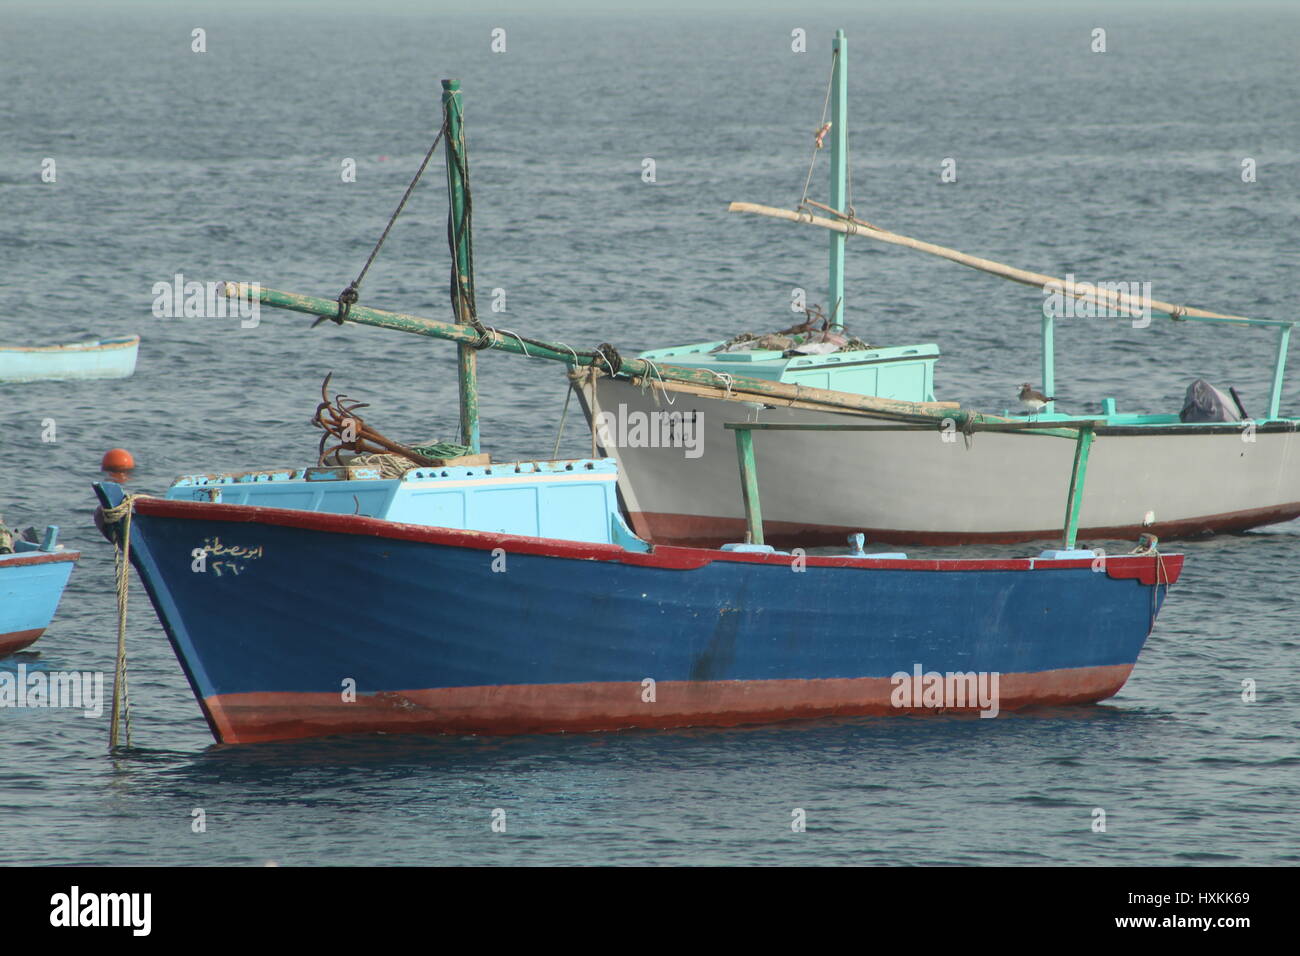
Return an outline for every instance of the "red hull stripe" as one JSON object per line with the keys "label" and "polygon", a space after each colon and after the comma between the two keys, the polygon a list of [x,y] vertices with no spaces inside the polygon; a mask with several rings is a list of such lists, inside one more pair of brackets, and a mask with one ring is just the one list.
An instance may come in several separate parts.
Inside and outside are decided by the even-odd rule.
{"label": "red hull stripe", "polygon": [[0,658],[28,647],[38,639],[44,632],[44,628],[40,628],[0,634]]}
{"label": "red hull stripe", "polygon": [[[138,498],[135,502],[136,511],[142,515],[178,519],[262,524],[485,550],[502,547],[511,553],[614,562],[675,570],[694,570],[716,561],[789,565],[789,555],[726,552],[701,548],[657,545],[648,553],[631,552],[615,545],[420,526],[367,517],[253,506]],[[846,557],[808,555],[805,560],[808,567],[872,567],[903,570],[957,571],[962,570],[1030,570],[1032,559],[959,559],[883,560],[877,563]],[[1136,578],[1146,583],[1174,584],[1182,568],[1182,554],[1158,556],[1114,556],[1107,558],[1106,569],[1110,577]],[[1065,569],[1091,566],[1089,560],[1051,562],[1051,569]]]}
{"label": "red hull stripe", "polygon": [[[795,546],[811,547],[843,544],[849,534],[861,532],[872,543],[908,545],[944,545],[1012,543],[1060,540],[1061,528],[1027,531],[989,532],[937,532],[810,524],[764,519],[764,536],[767,543],[783,548]],[[1079,528],[1079,539],[1136,540],[1141,533],[1152,533],[1164,540],[1243,531],[1252,528],[1288,521],[1300,516],[1300,503],[1205,516],[1194,519],[1156,523],[1151,526],[1135,525]],[[633,529],[643,538],[662,544],[688,547],[712,547],[718,544],[742,539],[746,529],[745,519],[657,512],[634,512],[629,515]]]}
{"label": "red hull stripe", "polygon": [[44,552],[8,559],[0,563],[0,571],[8,567],[24,566],[49,563],[74,562],[80,558],[80,552],[60,551],[58,552]]}
{"label": "red hull stripe", "polygon": [[[359,695],[355,703],[344,702],[338,692],[310,693],[265,692],[213,695],[202,701],[219,742],[244,743],[340,734],[375,733],[523,734],[742,725],[811,718],[936,713],[933,708],[896,708],[890,701],[895,687],[889,678],[692,682],[659,682],[655,702],[643,702],[640,682],[515,685],[411,690]],[[1106,699],[1118,692],[1132,672],[1132,664],[1000,675],[998,707],[1002,712],[1031,706],[1087,703]]]}

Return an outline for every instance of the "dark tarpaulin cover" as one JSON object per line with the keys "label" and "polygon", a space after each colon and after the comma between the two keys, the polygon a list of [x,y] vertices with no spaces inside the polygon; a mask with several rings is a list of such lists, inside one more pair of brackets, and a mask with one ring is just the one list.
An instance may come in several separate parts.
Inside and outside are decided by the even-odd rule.
{"label": "dark tarpaulin cover", "polygon": [[1180,420],[1185,423],[1204,422],[1233,422],[1241,420],[1241,416],[1232,398],[1203,379],[1197,379],[1188,386],[1184,405],[1180,414]]}

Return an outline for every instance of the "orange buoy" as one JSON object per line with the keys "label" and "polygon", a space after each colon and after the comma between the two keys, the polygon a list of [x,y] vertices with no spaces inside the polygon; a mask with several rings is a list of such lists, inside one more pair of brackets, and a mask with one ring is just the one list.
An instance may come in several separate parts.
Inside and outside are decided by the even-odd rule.
{"label": "orange buoy", "polygon": [[119,448],[114,448],[105,453],[101,462],[101,469],[108,471],[125,471],[133,469],[135,465],[134,459],[129,451]]}

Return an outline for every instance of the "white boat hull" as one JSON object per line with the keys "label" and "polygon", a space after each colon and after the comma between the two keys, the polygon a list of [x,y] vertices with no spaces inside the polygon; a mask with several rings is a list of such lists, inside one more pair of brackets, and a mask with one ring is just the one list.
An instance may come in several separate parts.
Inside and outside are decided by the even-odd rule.
{"label": "white boat hull", "polygon": [[[925,431],[843,432],[753,432],[766,542],[782,547],[843,542],[845,534],[861,531],[872,541],[905,544],[949,544],[1038,540],[1061,537],[1075,442],[1046,436],[981,432],[966,440],[959,432]],[[1080,538],[1131,540],[1145,530],[1166,539],[1241,530],[1300,517],[1300,437],[1291,421],[1260,425],[1251,434],[1237,425],[1112,426],[1098,430],[1089,460],[1079,526]],[[701,545],[743,540],[745,527],[734,432],[723,427],[726,421],[867,423],[862,417],[804,408],[767,407],[677,392],[674,404],[626,382],[601,377],[597,387],[597,410],[613,414],[695,412],[702,436],[695,458],[684,447],[632,447],[615,439],[604,452],[620,462],[620,493],[637,533],[659,543]]]}
{"label": "white boat hull", "polygon": [[65,345],[38,347],[0,347],[0,381],[13,383],[52,380],[122,378],[132,376],[135,369],[140,336],[117,338]]}

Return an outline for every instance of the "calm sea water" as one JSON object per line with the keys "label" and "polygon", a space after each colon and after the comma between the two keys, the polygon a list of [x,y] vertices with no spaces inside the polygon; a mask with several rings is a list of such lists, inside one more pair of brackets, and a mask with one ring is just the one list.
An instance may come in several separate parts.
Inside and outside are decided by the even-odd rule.
{"label": "calm sea water", "polygon": [[[308,422],[323,374],[371,405],[371,423],[408,440],[454,436],[454,351],[433,341],[267,312],[256,330],[231,320],[153,319],[151,285],[171,279],[242,279],[332,298],[355,274],[429,142],[441,76],[463,79],[474,179],[479,289],[506,291],[501,326],[586,347],[608,340],[626,351],[787,325],[792,286],[824,299],[825,236],[724,212],[734,198],[788,206],[799,199],[824,96],[833,28],[850,33],[854,206],[880,225],[1045,272],[1152,282],[1154,296],[1262,316],[1291,317],[1300,207],[1300,10],[1104,7],[1063,12],[889,11],[841,16],[469,16],[112,10],[83,13],[0,10],[0,342],[45,344],[134,331],[144,337],[137,374],[129,381],[0,386],[0,508],[13,524],[57,523],[82,556],[54,625],[30,653],[0,664],[111,672],[116,625],[109,547],[93,529],[90,486],[106,448],[126,446],[140,461],[132,488],[157,493],[178,473],[306,463],[318,440]],[[1188,544],[1189,563],[1127,687],[1108,704],[999,718],[848,720],[722,731],[501,739],[375,738],[216,748],[142,591],[133,585],[130,621],[135,750],[115,760],[106,755],[107,722],[60,711],[0,710],[0,863],[330,864],[423,863],[883,863],[1256,864],[1300,861],[1300,714],[1296,595],[1300,525]],[[939,342],[939,395],[999,412],[1038,370],[1037,293],[906,252],[854,242],[850,243],[848,323],[872,343]],[[1058,397],[1063,408],[1176,409],[1191,377],[1237,386],[1251,410],[1265,404],[1273,340],[1264,332],[1084,319],[1058,324]],[[434,166],[363,287],[365,303],[440,317],[448,315],[441,165]],[[499,458],[549,452],[565,390],[559,369],[488,354],[481,359],[485,445]],[[807,30],[809,53],[791,53],[791,29]],[[490,51],[491,28],[506,28],[506,53]],[[1090,51],[1093,27],[1107,29],[1107,52]],[[1091,832],[1094,807],[1108,812],[1108,833]],[[957,183],[940,183],[943,159],[956,160]],[[791,832],[792,809],[807,811],[807,833]],[[193,28],[206,29],[207,53],[191,52]],[[507,833],[489,829],[494,808],[507,810]],[[193,809],[206,810],[207,833],[191,832]],[[1242,183],[1242,159],[1256,160],[1257,182]],[[1258,681],[1257,702],[1240,700],[1244,679]],[[40,181],[44,158],[55,159],[57,182]],[[643,159],[655,159],[656,183],[642,182]],[[356,161],[356,182],[342,182],[343,160]],[[824,199],[825,164],[811,193]],[[581,455],[580,428],[565,443]]]}

